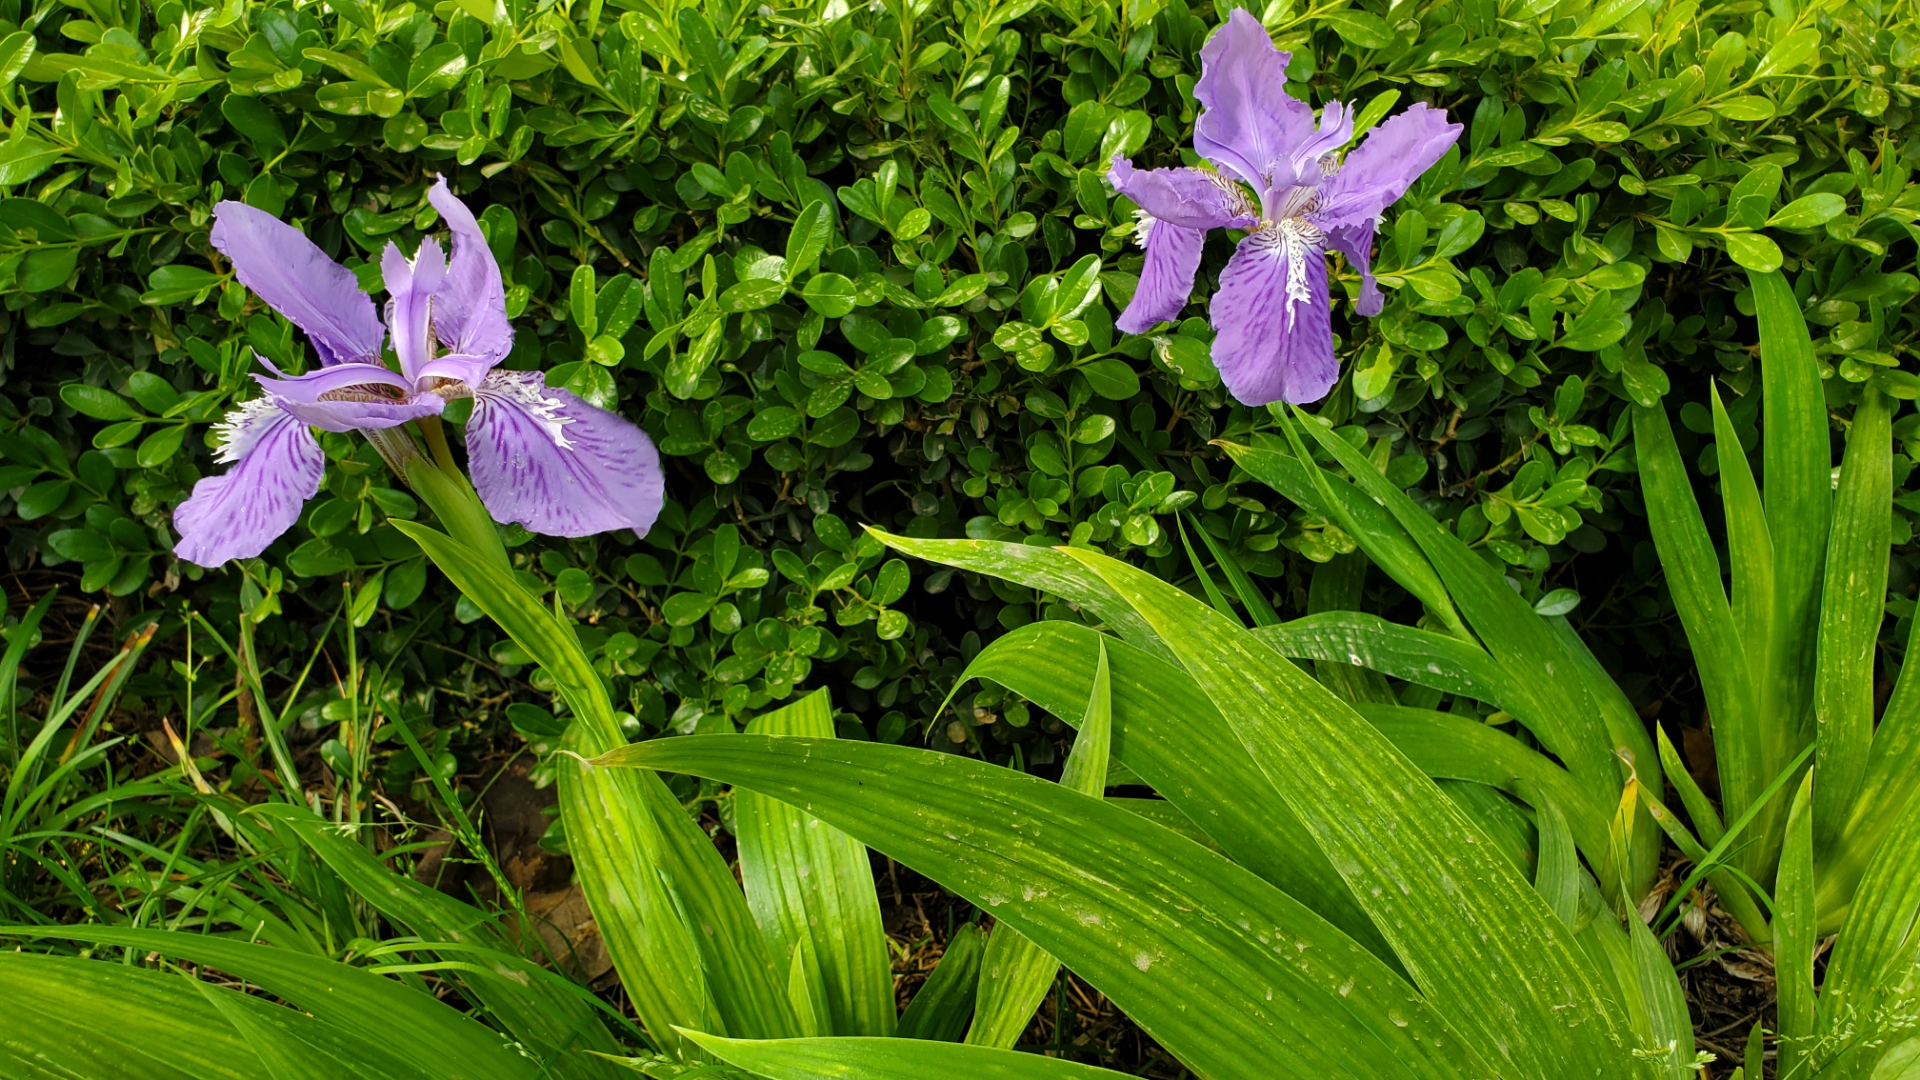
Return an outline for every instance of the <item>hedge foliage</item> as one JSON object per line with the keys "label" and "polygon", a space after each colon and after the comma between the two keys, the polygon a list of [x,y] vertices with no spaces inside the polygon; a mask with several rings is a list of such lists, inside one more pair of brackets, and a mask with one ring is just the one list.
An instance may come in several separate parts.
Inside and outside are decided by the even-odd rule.
{"label": "hedge foliage", "polygon": [[[920,731],[980,638],[1037,617],[1048,602],[1030,590],[887,559],[862,522],[907,534],[1091,545],[1179,579],[1244,568],[1283,612],[1303,607],[1312,566],[1354,548],[1340,530],[1241,480],[1208,441],[1227,434],[1259,438],[1273,418],[1228,400],[1210,363],[1203,300],[1231,247],[1216,235],[1187,321],[1138,338],[1112,329],[1140,267],[1130,208],[1103,184],[1104,162],[1188,163],[1199,48],[1227,10],[1164,0],[898,0],[695,4],[648,0],[242,3],[0,0],[0,58],[10,133],[0,148],[5,518],[13,567],[57,566],[124,605],[200,606],[222,627],[246,614],[280,673],[297,676],[336,615],[365,630],[361,692],[435,722],[437,752],[519,679],[550,687],[386,522],[421,512],[361,439],[328,434],[326,492],[266,558],[210,575],[170,558],[168,512],[213,465],[211,421],[252,390],[253,350],[285,367],[312,362],[301,337],[241,288],[206,240],[212,205],[236,197],[297,222],[378,292],[377,251],[436,229],[425,189],[438,172],[478,211],[506,275],[519,336],[512,360],[642,423],[669,458],[669,505],[654,533],[562,541],[508,530],[523,573],[587,623],[586,642],[640,732],[713,730],[829,674],[859,689],[844,701],[869,733],[1045,762],[1055,750],[1025,706],[986,695]],[[1871,0],[1456,0],[1312,4],[1275,0],[1264,9],[1298,95],[1355,101],[1364,127],[1419,99],[1469,125],[1458,147],[1388,214],[1375,262],[1390,303],[1377,320],[1351,315],[1358,276],[1337,266],[1335,327],[1343,380],[1318,410],[1549,610],[1568,609],[1571,556],[1611,549],[1618,578],[1586,599],[1616,624],[1656,623],[1665,611],[1631,485],[1624,402],[1675,394],[1704,432],[1706,379],[1718,378],[1749,429],[1756,344],[1741,268],[1787,268],[1806,307],[1837,409],[1869,378],[1912,398],[1920,381],[1897,369],[1914,331],[1902,306],[1912,295],[1917,32],[1908,9]],[[143,676],[136,689],[186,708],[186,668]],[[310,695],[307,727],[338,719],[330,688]],[[523,705],[512,719],[530,737],[552,733],[551,718]]]}

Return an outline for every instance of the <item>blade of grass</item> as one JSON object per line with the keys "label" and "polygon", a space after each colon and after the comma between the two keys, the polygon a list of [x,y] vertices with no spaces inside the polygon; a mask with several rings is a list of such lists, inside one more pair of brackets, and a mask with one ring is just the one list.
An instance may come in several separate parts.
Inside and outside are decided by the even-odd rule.
{"label": "blade of grass", "polygon": [[1195,519],[1189,515],[1198,534],[1247,611],[1253,626],[1260,627],[1274,625],[1280,621],[1263,592],[1226,549]]}
{"label": "blade of grass", "polygon": [[1175,521],[1184,549],[1210,604],[1225,617],[1241,622],[1240,616],[1235,612],[1225,596],[1213,581],[1211,576],[1195,552],[1186,532],[1186,514],[1176,514]]}

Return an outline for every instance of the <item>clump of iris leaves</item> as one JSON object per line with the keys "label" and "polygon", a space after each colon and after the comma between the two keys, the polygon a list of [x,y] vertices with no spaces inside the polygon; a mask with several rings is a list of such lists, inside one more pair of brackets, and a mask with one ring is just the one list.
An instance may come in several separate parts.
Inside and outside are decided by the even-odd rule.
{"label": "clump of iris leaves", "polygon": [[[1245,454],[1310,455],[1354,484],[1383,477],[1544,619],[1566,618],[1636,712],[1680,737],[1727,709],[1780,707],[1714,684],[1695,584],[1674,585],[1673,537],[1650,520],[1640,408],[1671,414],[1671,456],[1706,513],[1694,552],[1720,547],[1743,594],[1719,448],[1739,441],[1766,483],[1762,286],[1799,315],[1817,391],[1794,416],[1835,465],[1869,390],[1889,411],[1887,619],[1853,644],[1882,700],[1897,676],[1911,611],[1909,300],[1915,294],[1911,13],[1870,3],[1275,5],[1258,11],[1310,102],[1349,101],[1370,121],[1428,101],[1468,127],[1456,148],[1387,213],[1373,262],[1388,299],[1378,319],[1333,315],[1342,378],[1315,413],[1342,451],[1229,399],[1209,363],[1205,311],[1144,338],[1113,329],[1140,268],[1131,211],[1100,175],[1116,152],[1144,167],[1188,164],[1200,48],[1227,9],[1072,3],[725,5],[461,3],[190,6],[0,4],[10,135],[0,147],[0,368],[12,655],[20,673],[8,726],[7,921],[208,928],[322,956],[397,964],[383,937],[469,941],[463,913],[399,913],[349,900],[348,865],[237,805],[288,800],[407,840],[377,796],[474,840],[473,792],[523,747],[552,780],[570,707],[552,666],[444,580],[398,526],[432,516],[362,442],[325,435],[326,486],[291,533],[259,559],[208,574],[173,559],[169,512],[214,465],[209,425],[249,388],[255,350],[284,368],[313,363],[303,337],[245,293],[207,243],[213,204],[233,197],[294,221],[377,292],[379,249],[444,231],[426,196],[438,173],[475,209],[505,276],[518,338],[510,361],[644,426],[666,456],[669,502],[652,532],[562,541],[506,530],[517,585],[571,623],[624,738],[728,733],[820,686],[831,691],[831,732],[1058,775],[1085,709],[1042,681],[955,684],[993,640],[1030,626],[1103,621],[1059,581],[913,557],[905,540],[1073,545],[1148,571],[1250,623],[1349,612],[1442,632],[1449,608],[1302,473],[1289,489]],[[1302,648],[1349,701],[1448,710],[1587,773],[1579,804],[1515,792],[1528,860],[1579,852],[1595,875],[1576,912],[1646,902],[1656,816],[1644,806],[1615,830],[1616,779],[1486,693],[1360,679]],[[1759,940],[1774,923],[1797,778],[1760,797],[1809,742],[1811,712],[1683,809],[1715,888],[1752,902],[1741,923]],[[693,1029],[743,1035],[729,981],[686,997]],[[1825,529],[1768,500],[1774,552],[1826,550]],[[675,777],[665,789],[732,828],[738,807],[717,781]],[[1730,791],[1756,808],[1753,836],[1721,846],[1703,820]],[[1349,911],[1340,925],[1416,983],[1431,971]],[[605,1053],[696,1051],[615,1027],[589,1041]],[[827,206],[818,258],[789,259],[795,225],[812,204]],[[509,1001],[467,984],[460,1000],[529,1042]],[[312,1009],[297,991],[210,956],[189,958]],[[1839,1027],[1902,1015],[1876,1000],[1833,1004]],[[196,776],[170,767],[163,720],[208,767]],[[1210,293],[1232,245],[1220,236],[1205,250],[1196,298]],[[1634,1060],[1688,1066],[1648,1035]],[[822,1003],[810,1034],[855,1033]],[[1538,820],[1542,800],[1568,821],[1569,846]],[[1126,782],[1173,783],[1119,756]],[[460,976],[431,970],[397,976],[438,987]],[[1150,973],[1157,954],[1134,949],[1124,968]],[[1837,839],[1812,803],[1813,836]],[[1336,298],[1359,283],[1337,264]]]}

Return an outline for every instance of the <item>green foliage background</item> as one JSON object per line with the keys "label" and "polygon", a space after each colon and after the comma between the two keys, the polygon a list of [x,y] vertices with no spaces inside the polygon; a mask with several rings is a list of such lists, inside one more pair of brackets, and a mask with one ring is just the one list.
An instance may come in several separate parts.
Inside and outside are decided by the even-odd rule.
{"label": "green foliage background", "polygon": [[[576,617],[635,734],[723,729],[803,685],[845,684],[843,730],[1046,763],[1054,724],[992,690],[928,726],[934,707],[982,638],[1064,608],[1006,583],[889,559],[861,523],[912,536],[1085,543],[1191,582],[1195,562],[1246,568],[1284,612],[1305,608],[1311,566],[1353,549],[1350,538],[1240,477],[1208,441],[1264,438],[1272,418],[1229,401],[1209,363],[1204,309],[1150,337],[1113,331],[1140,264],[1129,209],[1100,178],[1114,152],[1155,166],[1188,161],[1199,47],[1225,10],[1164,1],[996,0],[700,4],[638,0],[142,4],[135,0],[0,1],[0,68],[9,133],[0,145],[1,410],[0,509],[16,574],[44,567],[118,603],[254,620],[263,658],[291,679],[340,618],[359,628],[365,676],[307,696],[300,721],[315,731],[369,703],[432,723],[439,760],[523,682],[552,686],[386,522],[421,511],[359,438],[326,434],[327,486],[289,536],[243,569],[205,573],[171,558],[168,512],[212,465],[213,421],[250,387],[251,350],[288,366],[311,362],[296,332],[239,287],[206,239],[213,204],[236,197],[295,221],[378,291],[373,259],[389,240],[409,250],[438,224],[425,189],[442,172],[480,216],[507,277],[519,335],[512,360],[642,423],[667,455],[670,504],[653,533],[561,541],[508,530],[520,571]],[[1706,432],[1705,379],[1724,379],[1738,424],[1753,428],[1756,340],[1740,267],[1787,269],[1814,329],[1837,416],[1868,379],[1911,399],[1920,380],[1898,369],[1912,338],[1916,134],[1911,73],[1920,49],[1911,7],[1867,0],[1275,2],[1262,13],[1307,97],[1356,101],[1364,126],[1422,99],[1469,126],[1458,147],[1389,214],[1375,261],[1390,302],[1374,321],[1335,301],[1343,380],[1318,411],[1549,611],[1605,612],[1621,648],[1665,650],[1670,619],[1632,487],[1625,402],[1676,395],[1688,428]],[[173,668],[139,676],[132,690],[210,728],[233,708]],[[523,704],[509,718],[536,740],[558,733],[550,715]],[[323,750],[337,771],[369,765],[351,739]],[[1578,552],[1609,569],[1583,591],[1566,564]],[[1204,298],[1231,248],[1215,237],[1196,294]],[[1913,452],[1920,425],[1910,413],[1895,429]],[[1338,266],[1336,296],[1357,293],[1357,276]],[[413,755],[400,753],[387,780],[409,780]],[[1371,603],[1405,604],[1390,584]]]}

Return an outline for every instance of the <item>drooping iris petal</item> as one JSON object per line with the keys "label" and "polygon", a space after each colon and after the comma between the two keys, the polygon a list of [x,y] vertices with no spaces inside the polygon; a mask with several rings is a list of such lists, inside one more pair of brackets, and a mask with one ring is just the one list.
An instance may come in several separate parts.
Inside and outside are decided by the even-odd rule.
{"label": "drooping iris petal", "polygon": [[1244,404],[1259,406],[1275,401],[1303,404],[1322,399],[1337,380],[1338,366],[1332,347],[1325,258],[1316,245],[1282,222],[1245,238],[1221,275],[1220,288],[1211,301],[1210,319],[1217,333],[1212,349],[1213,359],[1233,397]]}
{"label": "drooping iris petal", "polygon": [[590,405],[567,390],[547,387],[540,372],[495,371],[476,389],[473,412],[465,428],[469,465],[474,487],[494,520],[519,523],[534,532],[560,536],[583,536],[627,527],[644,535],[659,512],[664,498],[664,479],[657,450],[642,429],[615,414]]}
{"label": "drooping iris petal", "polygon": [[376,363],[342,363],[300,376],[283,376],[262,358],[256,357],[278,377],[255,375],[256,381],[276,399],[283,410],[307,424],[330,431],[339,432],[393,427],[424,416],[439,415],[446,402],[433,394],[415,394],[412,382]]}
{"label": "drooping iris petal", "polygon": [[240,282],[307,334],[324,365],[378,359],[385,334],[371,299],[360,290],[355,275],[330,258],[297,229],[260,210],[236,201],[223,201],[215,209],[215,222],[210,235],[211,244],[228,257]]}
{"label": "drooping iris petal", "polygon": [[1258,18],[1243,9],[1234,9],[1226,24],[1202,48],[1202,74],[1193,92],[1203,109],[1195,125],[1194,149],[1263,192],[1274,164],[1287,157],[1313,130],[1312,108],[1284,92],[1285,70],[1292,56],[1278,51]]}
{"label": "drooping iris petal", "polygon": [[1248,228],[1259,220],[1258,209],[1244,190],[1224,176],[1194,168],[1136,169],[1127,158],[1114,155],[1107,177],[1112,187],[1157,221],[1170,223],[1184,228],[1203,230],[1222,227]]}
{"label": "drooping iris petal", "polygon": [[434,326],[436,335],[451,354],[482,363],[482,371],[503,359],[512,349],[513,331],[505,310],[505,290],[500,269],[473,214],[452,193],[443,175],[429,191],[429,199],[452,231],[452,251],[446,280],[434,301]]}
{"label": "drooping iris petal", "polygon": [[1461,125],[1448,122],[1444,111],[1419,102],[1373,129],[1347,157],[1337,173],[1323,184],[1317,206],[1309,218],[1323,229],[1378,220],[1384,210],[1398,200],[1417,179],[1443,157],[1464,130]]}
{"label": "drooping iris petal", "polygon": [[439,244],[431,239],[421,241],[415,260],[409,262],[396,244],[389,243],[382,255],[382,273],[390,297],[387,307],[387,319],[396,355],[406,378],[411,381],[419,379],[421,368],[431,357],[430,324],[432,299],[447,277],[447,265]]}
{"label": "drooping iris petal", "polygon": [[1115,327],[1127,333],[1143,333],[1158,323],[1176,319],[1188,302],[1200,260],[1205,237],[1204,229],[1182,227],[1169,221],[1141,221],[1141,228],[1148,230],[1145,241],[1145,260],[1137,287],[1127,307],[1115,321]]}
{"label": "drooping iris petal", "polygon": [[1358,314],[1369,317],[1378,315],[1383,307],[1384,299],[1371,270],[1370,261],[1376,225],[1370,220],[1360,225],[1336,227],[1326,231],[1328,246],[1340,252],[1361,275],[1361,288],[1355,309]]}
{"label": "drooping iris petal", "polygon": [[235,465],[227,473],[198,480],[190,497],[174,510],[174,524],[181,536],[174,550],[179,557],[203,567],[216,567],[230,559],[255,557],[296,522],[304,502],[317,493],[324,470],[324,455],[305,424],[280,408],[270,396],[244,403],[219,425],[227,437],[215,460]]}

